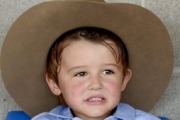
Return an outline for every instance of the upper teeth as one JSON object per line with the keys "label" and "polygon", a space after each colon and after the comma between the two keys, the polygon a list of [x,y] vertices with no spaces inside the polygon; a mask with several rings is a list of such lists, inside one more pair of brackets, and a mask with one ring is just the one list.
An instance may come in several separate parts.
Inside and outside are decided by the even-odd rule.
{"label": "upper teeth", "polygon": [[88,99],[88,101],[100,101],[104,99],[102,98],[92,98]]}

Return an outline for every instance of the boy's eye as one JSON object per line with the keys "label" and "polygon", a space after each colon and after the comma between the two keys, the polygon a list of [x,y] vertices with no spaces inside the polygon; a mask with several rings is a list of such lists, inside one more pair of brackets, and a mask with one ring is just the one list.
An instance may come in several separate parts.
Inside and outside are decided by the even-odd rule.
{"label": "boy's eye", "polygon": [[87,73],[85,72],[80,72],[74,75],[76,77],[82,77],[87,75]]}
{"label": "boy's eye", "polygon": [[111,70],[105,70],[102,72],[104,75],[108,75],[113,74],[115,73]]}

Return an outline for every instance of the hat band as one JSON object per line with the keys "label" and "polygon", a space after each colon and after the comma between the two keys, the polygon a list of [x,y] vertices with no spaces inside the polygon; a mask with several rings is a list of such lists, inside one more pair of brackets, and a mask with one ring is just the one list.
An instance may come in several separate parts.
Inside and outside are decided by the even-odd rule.
{"label": "hat band", "polygon": [[92,2],[90,1],[95,2],[104,2],[105,4],[105,1],[103,0],[65,0],[68,1],[83,1]]}

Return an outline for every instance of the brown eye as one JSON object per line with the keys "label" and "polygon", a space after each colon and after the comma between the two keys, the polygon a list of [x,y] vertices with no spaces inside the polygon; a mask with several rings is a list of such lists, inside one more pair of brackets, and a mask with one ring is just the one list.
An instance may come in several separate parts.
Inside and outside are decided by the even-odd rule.
{"label": "brown eye", "polygon": [[87,75],[87,73],[85,72],[79,72],[73,76],[78,77],[82,77]]}
{"label": "brown eye", "polygon": [[115,73],[111,70],[104,70],[102,73],[105,75],[110,75]]}

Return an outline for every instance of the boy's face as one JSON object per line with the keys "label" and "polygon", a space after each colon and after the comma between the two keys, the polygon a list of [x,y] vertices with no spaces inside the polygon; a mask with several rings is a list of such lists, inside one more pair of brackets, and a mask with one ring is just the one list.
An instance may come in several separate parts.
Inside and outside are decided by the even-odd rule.
{"label": "boy's face", "polygon": [[112,53],[106,46],[99,44],[92,43],[84,40],[81,40],[74,42],[65,48],[62,54],[61,64],[58,70],[58,79],[59,85],[57,85],[52,79],[46,78],[52,92],[56,95],[62,94],[64,99],[67,104],[72,110],[75,116],[88,120],[95,119],[103,119],[110,115],[112,111],[118,104],[121,98],[121,92],[125,89],[126,85],[131,77],[131,70],[127,69],[126,75],[123,75],[123,68],[121,63],[117,63]]}

